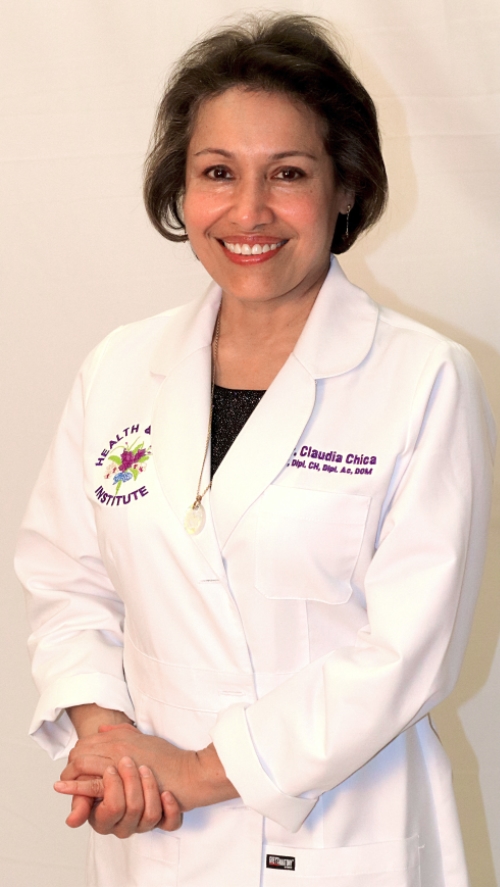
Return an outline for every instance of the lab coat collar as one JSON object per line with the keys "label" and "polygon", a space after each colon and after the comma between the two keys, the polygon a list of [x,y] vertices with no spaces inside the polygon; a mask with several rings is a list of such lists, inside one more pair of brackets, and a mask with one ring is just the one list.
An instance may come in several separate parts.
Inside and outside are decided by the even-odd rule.
{"label": "lab coat collar", "polygon": [[[371,348],[378,318],[378,307],[365,292],[354,285],[347,279],[336,258],[332,257],[329,271],[294,350],[294,355],[314,379],[338,375],[348,371],[359,365]],[[197,350],[211,345],[216,318],[222,295],[220,287],[213,282],[205,295],[175,310],[171,317],[166,331],[152,359],[151,368],[153,373],[168,376],[171,368]]]}
{"label": "lab coat collar", "polygon": [[211,346],[214,328],[222,294],[220,287],[212,283],[207,292],[201,297],[168,313],[169,315],[166,329],[152,357],[150,368],[152,373],[165,376],[178,364],[198,350]]}
{"label": "lab coat collar", "polygon": [[[220,551],[243,514],[287,464],[314,408],[317,379],[350,371],[365,358],[373,342],[379,309],[363,292],[348,282],[336,260],[332,259],[331,267],[295,348],[237,438],[217,471],[210,492],[202,499],[207,512],[207,525],[193,540],[219,576],[224,573]],[[211,365],[211,340],[221,297],[221,289],[213,284],[205,297],[177,310],[169,319],[167,330],[151,364],[152,372],[166,377],[160,388],[153,417],[152,435],[156,462],[163,490],[180,521],[195,498],[207,435],[210,409]],[[202,492],[210,482],[210,451],[204,465],[201,487]]]}
{"label": "lab coat collar", "polygon": [[330,377],[347,372],[360,364],[370,350],[374,338],[378,317],[378,307],[366,293],[348,281],[337,260],[332,256],[330,269],[311,311],[306,324],[294,350],[295,356],[315,379]]}

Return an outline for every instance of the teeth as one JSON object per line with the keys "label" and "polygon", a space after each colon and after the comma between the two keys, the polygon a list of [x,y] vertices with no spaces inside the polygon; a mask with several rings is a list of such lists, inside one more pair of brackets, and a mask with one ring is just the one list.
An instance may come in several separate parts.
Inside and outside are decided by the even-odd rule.
{"label": "teeth", "polygon": [[285,240],[278,243],[266,244],[268,243],[251,245],[247,243],[239,244],[241,243],[231,243],[223,241],[225,247],[232,253],[246,255],[259,255],[270,251],[274,251],[285,243]]}

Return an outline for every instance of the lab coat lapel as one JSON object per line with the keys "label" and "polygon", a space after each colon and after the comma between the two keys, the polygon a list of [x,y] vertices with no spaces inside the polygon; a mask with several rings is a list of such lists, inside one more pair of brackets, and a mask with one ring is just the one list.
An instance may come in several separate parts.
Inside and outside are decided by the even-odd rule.
{"label": "lab coat lapel", "polygon": [[[181,524],[189,507],[195,499],[202,467],[209,422],[211,386],[211,342],[221,294],[218,287],[212,286],[206,297],[180,309],[168,319],[166,332],[152,360],[151,369],[153,373],[164,376],[157,396],[152,419],[152,440],[158,474],[162,490]],[[208,518],[201,533],[191,537],[214,571],[221,578],[225,573],[210,513],[209,494],[202,500]],[[201,492],[210,482],[210,461],[208,452],[203,468]]]}
{"label": "lab coat lapel", "polygon": [[212,514],[219,545],[223,547],[243,514],[275,479],[295,454],[294,449],[303,433],[314,409],[316,393],[316,380],[344,373],[359,365],[371,348],[378,318],[378,308],[366,294],[348,281],[333,257],[331,267],[295,348],[229,450],[214,477],[211,493]]}
{"label": "lab coat lapel", "polygon": [[293,455],[294,448],[313,410],[315,399],[315,380],[292,354],[252,414],[220,465],[214,477],[211,493],[212,514],[218,540],[221,548],[225,545],[232,531],[245,511],[273,481]]}

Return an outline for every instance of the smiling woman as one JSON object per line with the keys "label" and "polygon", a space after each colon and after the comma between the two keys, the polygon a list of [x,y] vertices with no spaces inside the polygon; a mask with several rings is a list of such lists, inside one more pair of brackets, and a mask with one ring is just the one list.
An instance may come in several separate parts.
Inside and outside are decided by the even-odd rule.
{"label": "smiling woman", "polygon": [[460,668],[482,569],[491,483],[493,426],[478,372],[462,347],[379,305],[345,279],[334,253],[342,253],[378,218],[385,204],[387,186],[373,103],[316,20],[299,16],[264,16],[216,33],[192,48],[180,61],[162,100],[146,169],[145,198],[151,221],[166,238],[188,241],[214,281],[207,294],[188,305],[113,332],[84,363],[26,515],[18,548],[17,568],[29,592],[33,667],[42,694],[31,732],[53,754],[70,753],[57,790],[73,796],[70,826],[89,821],[94,829],[89,870],[91,887],[219,887],[236,881],[244,887],[273,887],[284,878],[306,887],[466,887],[467,879],[447,760],[429,719],[429,710],[451,690]]}

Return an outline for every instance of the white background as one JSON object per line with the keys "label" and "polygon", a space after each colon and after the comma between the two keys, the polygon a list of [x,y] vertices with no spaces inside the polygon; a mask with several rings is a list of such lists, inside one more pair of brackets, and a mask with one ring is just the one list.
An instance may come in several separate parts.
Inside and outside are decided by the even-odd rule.
{"label": "white background", "polygon": [[[64,824],[67,801],[55,795],[50,785],[60,770],[25,736],[36,696],[29,673],[22,594],[11,567],[13,541],[29,494],[76,370],[89,349],[115,326],[157,312],[199,294],[207,278],[187,247],[167,243],[149,226],[141,200],[141,168],[158,99],[170,64],[194,39],[224,17],[250,8],[240,0],[63,0],[2,0],[0,10],[0,221],[2,406],[1,413],[2,586],[0,651],[2,672],[0,843],[0,882],[8,887],[82,887],[84,880],[85,829],[72,833]],[[481,368],[496,416],[500,419],[500,301],[498,297],[500,99],[500,0],[276,0],[265,8],[320,14],[334,22],[353,66],[377,102],[391,189],[390,206],[381,224],[341,261],[349,276],[378,300],[432,326],[468,346]],[[499,656],[500,495],[497,482],[490,546],[481,600],[459,686],[434,716],[455,770],[455,782],[473,887],[494,887],[500,877]]]}

